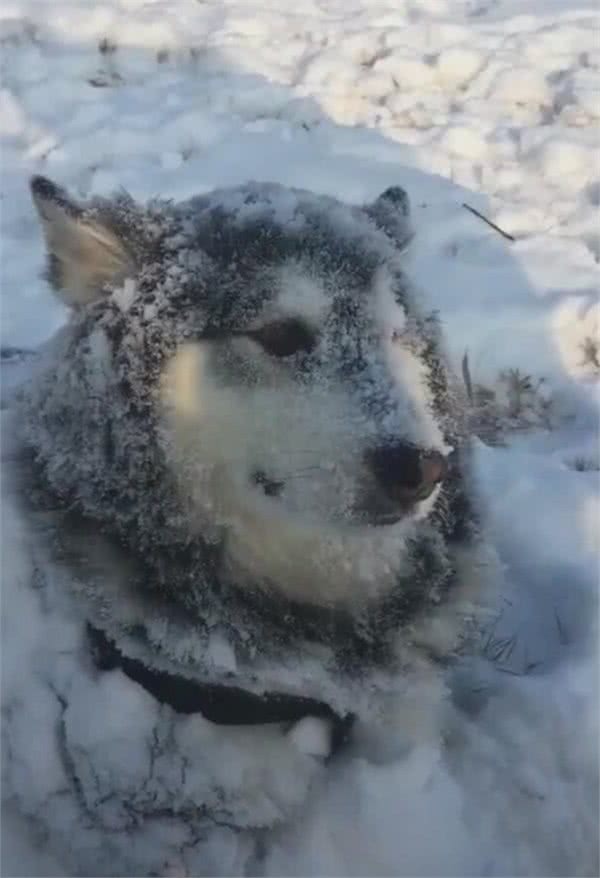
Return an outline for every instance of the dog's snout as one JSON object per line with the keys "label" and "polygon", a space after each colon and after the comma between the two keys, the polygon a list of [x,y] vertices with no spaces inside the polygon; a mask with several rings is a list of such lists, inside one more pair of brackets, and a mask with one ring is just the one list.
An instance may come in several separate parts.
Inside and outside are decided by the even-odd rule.
{"label": "dog's snout", "polygon": [[404,503],[427,498],[432,493],[435,487],[446,476],[447,464],[443,455],[436,451],[424,451],[412,445],[401,443],[395,443],[378,447],[370,451],[367,457],[369,465],[379,486],[389,498],[397,502]]}

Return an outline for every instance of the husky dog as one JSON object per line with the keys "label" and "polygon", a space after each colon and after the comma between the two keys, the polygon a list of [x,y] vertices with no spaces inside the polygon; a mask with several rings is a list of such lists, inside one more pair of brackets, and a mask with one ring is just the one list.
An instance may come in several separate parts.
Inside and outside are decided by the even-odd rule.
{"label": "husky dog", "polygon": [[[31,188],[48,247],[48,281],[70,309],[70,319],[43,351],[33,376],[21,393],[18,419],[27,453],[30,495],[52,526],[52,553],[64,581],[74,590],[97,669],[120,668],[137,686],[123,703],[145,705],[140,718],[112,713],[110,727],[89,737],[113,698],[79,662],[72,674],[87,678],[62,690],[58,671],[52,679],[64,713],[59,751],[83,816],[122,828],[135,815],[169,813],[191,823],[200,813],[225,814],[230,825],[268,825],[298,803],[266,805],[262,771],[274,776],[275,799],[287,788],[266,745],[272,730],[254,738],[243,769],[258,776],[251,793],[232,792],[228,758],[207,755],[225,739],[197,723],[255,724],[326,718],[341,741],[350,715],[372,718],[391,695],[404,691],[410,672],[450,653],[464,629],[463,593],[477,538],[468,496],[468,440],[460,394],[446,366],[438,325],[403,272],[403,250],[411,237],[408,197],[394,186],[363,208],[279,185],[253,183],[192,198],[180,204],[156,200],[143,207],[125,194],[80,205],[47,178],[35,177]],[[149,741],[151,763],[135,768]],[[178,716],[196,714],[194,732]]]}
{"label": "husky dog", "polygon": [[157,201],[141,207],[125,194],[79,206],[51,181],[37,176],[31,184],[49,252],[48,280],[73,312],[26,398],[26,434],[49,487],[128,548],[139,561],[144,588],[184,608],[205,634],[213,623],[226,627],[238,646],[249,637],[262,643],[309,641],[330,645],[339,656],[382,657],[400,630],[436,615],[457,580],[451,546],[464,547],[472,532],[464,475],[466,440],[460,397],[446,367],[435,316],[424,313],[403,269],[401,252],[411,236],[407,193],[394,186],[364,208],[346,206],[332,199],[271,184],[250,184],[197,197],[180,204]]}
{"label": "husky dog", "polygon": [[[122,590],[183,609],[204,649],[216,629],[244,666],[252,648],[281,662],[282,651],[302,654],[327,647],[338,670],[385,662],[436,619],[456,590],[456,554],[473,536],[464,469],[467,443],[460,398],[446,367],[435,316],[426,314],[402,269],[402,251],[411,236],[407,193],[393,186],[365,208],[349,207],[332,199],[271,184],[254,184],[210,193],[177,205],[159,200],[142,207],[125,195],[80,206],[50,180],[36,177],[31,188],[47,242],[50,284],[71,309],[70,321],[50,344],[41,368],[24,396],[25,434],[47,486],[77,520],[91,522],[93,535],[111,534],[137,566]],[[122,594],[111,597],[112,634],[147,627],[148,605],[123,620]],[[446,642],[427,647],[444,653]]]}
{"label": "husky dog", "polygon": [[452,578],[446,542],[464,540],[467,512],[460,458],[465,439],[457,396],[450,386],[434,317],[425,315],[401,267],[401,251],[409,238],[408,198],[400,188],[391,188],[362,210],[302,191],[256,184],[214,192],[177,205],[158,201],[142,208],[125,195],[80,207],[48,179],[34,178],[31,189],[43,224],[49,255],[49,280],[73,312],[49,366],[28,398],[28,437],[53,489],[123,539],[153,571],[147,581],[203,618],[212,593],[264,606],[272,602],[339,610],[355,617],[384,599],[396,604],[393,626],[438,605]]}

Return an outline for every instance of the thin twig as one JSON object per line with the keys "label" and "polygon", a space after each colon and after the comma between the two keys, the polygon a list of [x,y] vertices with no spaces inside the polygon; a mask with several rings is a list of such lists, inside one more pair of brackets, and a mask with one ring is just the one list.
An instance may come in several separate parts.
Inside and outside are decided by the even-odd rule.
{"label": "thin twig", "polygon": [[515,237],[506,232],[474,208],[466,203],[463,203],[462,206],[468,210],[476,216],[482,220],[506,239],[511,241],[515,241]]}
{"label": "thin twig", "polygon": [[473,391],[470,372],[468,357],[468,351],[465,351],[462,361],[462,371],[463,379],[469,401],[473,404]]}
{"label": "thin twig", "polygon": [[554,615],[559,637],[559,643],[564,646],[568,644],[568,638],[563,625],[557,611],[554,607]]}

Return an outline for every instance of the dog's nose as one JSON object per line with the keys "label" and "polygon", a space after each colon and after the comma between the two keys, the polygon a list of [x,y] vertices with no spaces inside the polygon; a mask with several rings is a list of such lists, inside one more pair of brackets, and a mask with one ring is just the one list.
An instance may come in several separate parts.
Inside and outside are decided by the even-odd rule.
{"label": "dog's nose", "polygon": [[402,503],[424,499],[432,493],[437,484],[443,480],[447,471],[447,464],[443,455],[436,451],[424,451],[412,445],[403,443],[395,443],[377,447],[369,452],[367,456],[369,465],[380,487],[390,499]]}

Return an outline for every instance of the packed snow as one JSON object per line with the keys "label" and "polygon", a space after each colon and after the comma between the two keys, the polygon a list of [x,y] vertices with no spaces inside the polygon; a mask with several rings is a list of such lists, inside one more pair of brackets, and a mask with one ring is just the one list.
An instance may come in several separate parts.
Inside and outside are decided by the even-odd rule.
{"label": "packed snow", "polygon": [[[70,607],[32,577],[37,548],[11,500],[10,408],[3,411],[2,594],[2,875],[34,875],[87,874],[420,875],[598,875],[598,670],[595,645],[600,501],[598,438],[600,203],[600,44],[596,0],[337,0],[251,3],[232,0],[112,0],[98,5],[81,0],[5,0],[0,11],[0,128],[2,156],[2,376],[5,395],[28,373],[30,352],[64,323],[67,313],[42,280],[43,243],[28,191],[28,176],[42,172],[82,197],[123,187],[140,200],[156,195],[178,199],[254,178],[303,187],[353,203],[369,202],[389,185],[402,185],[410,195],[416,234],[406,254],[407,267],[430,307],[439,311],[453,365],[470,385],[478,422],[489,424],[476,446],[476,477],[491,542],[506,567],[506,588],[497,601],[498,616],[481,666],[465,668],[473,698],[443,726],[420,724],[419,703],[383,734],[368,733],[325,769],[326,739],[320,724],[306,720],[283,742],[269,729],[241,745],[201,718],[160,717],[152,698],[117,671],[93,677],[84,655],[80,625]],[[97,778],[102,820],[75,834],[79,804],[70,789],[63,748],[76,742],[81,776],[94,770],[93,752],[109,753],[124,784],[140,755],[130,746],[133,733],[146,736],[154,759],[175,740],[184,760],[206,745],[215,760],[202,768],[227,782],[246,777],[247,833],[216,824],[191,838],[168,817],[132,828],[120,848],[110,833],[122,817],[110,807],[110,790]],[[421,730],[419,744],[408,751],[400,742],[410,722]],[[294,815],[272,831],[257,830],[280,810]],[[65,691],[53,691],[46,681],[61,678]],[[475,677],[492,697],[479,699]],[[496,230],[463,205],[468,205],[497,225]],[[193,798],[193,776],[180,794]]]}

